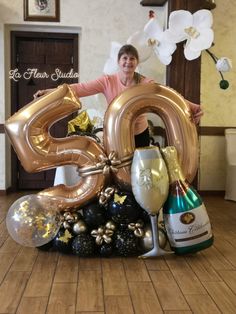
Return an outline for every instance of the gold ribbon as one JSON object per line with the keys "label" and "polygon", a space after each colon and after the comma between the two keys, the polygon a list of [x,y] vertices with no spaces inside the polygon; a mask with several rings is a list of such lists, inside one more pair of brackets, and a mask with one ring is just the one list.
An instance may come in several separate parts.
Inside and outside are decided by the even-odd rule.
{"label": "gold ribbon", "polygon": [[93,166],[80,168],[78,170],[80,176],[83,177],[90,175],[101,173],[105,174],[103,175],[107,175],[113,172],[117,172],[119,168],[127,166],[131,164],[133,156],[132,155],[126,156],[120,159],[117,158],[117,156],[116,152],[112,151],[108,156],[109,157],[105,157],[101,155],[99,156],[100,162]]}

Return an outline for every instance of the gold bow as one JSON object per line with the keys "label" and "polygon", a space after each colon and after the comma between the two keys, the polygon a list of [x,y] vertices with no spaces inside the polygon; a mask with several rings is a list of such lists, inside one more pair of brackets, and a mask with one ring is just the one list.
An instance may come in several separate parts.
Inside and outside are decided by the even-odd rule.
{"label": "gold bow", "polygon": [[117,172],[119,168],[130,165],[132,160],[132,155],[127,156],[120,159],[117,158],[117,156],[116,152],[112,151],[113,152],[109,153],[108,157],[100,156],[102,155],[99,156],[100,162],[98,162],[95,166],[91,166],[78,169],[79,175],[82,177],[95,174],[102,173],[106,175],[110,174],[110,172]]}

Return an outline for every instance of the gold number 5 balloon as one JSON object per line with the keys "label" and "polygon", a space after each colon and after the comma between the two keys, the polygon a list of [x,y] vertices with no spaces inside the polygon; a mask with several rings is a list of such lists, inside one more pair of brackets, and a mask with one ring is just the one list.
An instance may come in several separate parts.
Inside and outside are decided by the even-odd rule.
{"label": "gold number 5 balloon", "polygon": [[[82,136],[75,136],[63,138],[55,138],[50,135],[50,126],[60,119],[81,108],[80,102],[74,95],[71,89],[65,84],[64,84],[51,93],[32,102],[25,106],[6,121],[5,126],[6,131],[19,158],[24,169],[29,172],[37,172],[49,169],[61,165],[73,164],[79,167],[96,165],[100,160],[101,157],[106,158],[103,148],[91,138]],[[39,194],[52,196],[56,196],[62,209],[77,206],[89,201],[101,192],[104,186],[106,177],[101,173],[94,175],[89,175],[78,181],[77,185],[69,187],[64,185],[59,185],[45,190]]]}
{"label": "gold number 5 balloon", "polygon": [[24,107],[7,120],[5,124],[6,132],[9,136],[13,146],[25,170],[29,172],[37,172],[63,165],[73,164],[78,166],[81,177],[76,185],[70,187],[63,185],[54,186],[41,192],[42,194],[56,197],[59,201],[61,209],[80,206],[98,196],[106,185],[111,171],[118,185],[131,189],[130,167],[134,149],[133,126],[135,118],[145,112],[153,112],[159,115],[164,122],[167,134],[168,144],[176,147],[178,152],[181,166],[186,177],[191,182],[196,173],[198,162],[198,143],[195,125],[190,120],[191,116],[188,105],[180,95],[172,89],[156,84],[137,85],[126,91],[116,98],[109,107],[104,117],[104,148],[91,138],[83,136],[75,136],[63,138],[55,138],[50,135],[50,128],[52,124],[73,112],[81,108],[81,104],[68,86],[64,84],[52,92],[32,102]]}
{"label": "gold number 5 balloon", "polygon": [[[181,95],[172,89],[155,83],[150,84],[137,85],[125,91],[112,102],[106,113],[104,123],[104,144],[107,155],[112,151],[116,151],[118,159],[123,159],[127,156],[133,155],[134,147],[133,127],[135,119],[141,114],[147,112],[157,113],[162,119],[165,125],[168,145],[176,147],[183,172],[189,182],[192,182],[197,170],[198,164],[198,139],[195,125],[191,120],[191,113],[188,104]],[[117,183],[125,187],[129,187],[131,178],[130,171],[130,165],[118,169],[115,175]]]}

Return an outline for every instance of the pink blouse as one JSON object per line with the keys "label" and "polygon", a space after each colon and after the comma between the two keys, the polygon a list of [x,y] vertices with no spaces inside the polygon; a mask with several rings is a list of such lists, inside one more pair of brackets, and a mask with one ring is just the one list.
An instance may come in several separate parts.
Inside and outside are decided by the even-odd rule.
{"label": "pink blouse", "polygon": [[[97,79],[84,83],[77,83],[71,85],[78,97],[90,96],[99,93],[103,93],[107,101],[108,105],[112,102],[115,97],[119,95],[124,91],[130,87],[123,85],[119,78],[118,73],[111,75],[104,75]],[[148,126],[146,115],[142,114],[135,120],[134,131],[135,135],[142,133]],[[145,84],[153,82],[150,78],[142,77],[140,84]]]}

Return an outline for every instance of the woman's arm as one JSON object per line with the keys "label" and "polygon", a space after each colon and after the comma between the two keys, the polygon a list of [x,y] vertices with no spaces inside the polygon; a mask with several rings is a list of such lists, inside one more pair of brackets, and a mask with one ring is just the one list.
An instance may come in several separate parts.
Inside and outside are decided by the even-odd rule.
{"label": "woman's arm", "polygon": [[[78,83],[70,84],[70,86],[74,92],[75,92],[78,97],[82,97],[94,95],[100,93],[104,93],[106,83],[106,79],[105,76],[103,76],[99,78],[98,79],[83,83]],[[33,95],[35,99],[48,93],[54,90],[55,89],[47,89],[43,90],[40,90],[38,91]]]}
{"label": "woman's arm", "polygon": [[189,101],[188,101],[191,111],[192,115],[192,119],[195,124],[199,124],[201,118],[204,113],[203,112],[200,105],[198,104],[193,103]]}

